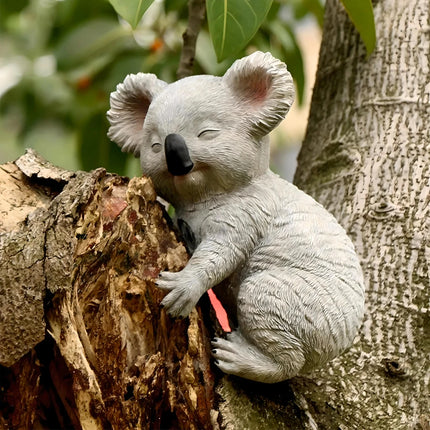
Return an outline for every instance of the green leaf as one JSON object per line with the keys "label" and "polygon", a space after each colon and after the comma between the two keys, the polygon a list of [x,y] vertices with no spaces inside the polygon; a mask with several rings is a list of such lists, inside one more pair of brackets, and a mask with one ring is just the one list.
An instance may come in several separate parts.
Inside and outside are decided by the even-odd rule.
{"label": "green leaf", "polygon": [[229,56],[235,54],[245,47],[258,30],[265,18],[272,4],[272,0],[206,0],[207,14],[209,29],[217,57],[218,61],[222,61]]}
{"label": "green leaf", "polygon": [[64,70],[79,66],[98,57],[115,53],[123,48],[124,44],[128,42],[129,38],[129,34],[124,28],[120,27],[115,19],[109,19],[101,18],[82,23],[71,31],[67,33],[63,39],[57,44],[55,51],[59,69]]}
{"label": "green leaf", "polygon": [[137,26],[142,17],[145,12],[154,1],[155,0],[108,0],[114,8],[117,13],[123,18],[131,25],[133,29]]}
{"label": "green leaf", "polygon": [[212,75],[219,76],[223,75],[227,69],[231,66],[235,59],[234,57],[230,57],[222,62],[217,62],[216,54],[208,32],[203,29],[199,34],[196,47],[196,59],[204,74],[208,74]]}
{"label": "green leaf", "polygon": [[371,0],[340,0],[344,6],[351,20],[358,31],[365,45],[367,52],[368,57],[375,48],[376,40],[374,17]]}
{"label": "green leaf", "polygon": [[164,0],[164,6],[166,13],[174,11],[177,12],[182,12],[183,10],[187,10],[188,12],[187,3],[188,5],[188,0]]}

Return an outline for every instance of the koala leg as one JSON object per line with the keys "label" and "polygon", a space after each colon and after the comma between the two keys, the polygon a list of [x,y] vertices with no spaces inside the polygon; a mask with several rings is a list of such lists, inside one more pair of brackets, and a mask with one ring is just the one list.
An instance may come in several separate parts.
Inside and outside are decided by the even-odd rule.
{"label": "koala leg", "polygon": [[300,373],[306,362],[305,352],[303,348],[303,339],[297,336],[305,334],[306,330],[302,332],[296,330],[295,325],[303,324],[303,305],[298,297],[294,292],[294,286],[283,277],[273,276],[269,270],[252,273],[248,276],[243,276],[237,296],[237,311],[238,329],[232,333],[225,339],[215,339],[213,355],[219,367],[225,372],[256,381],[271,383],[279,382],[293,377]]}
{"label": "koala leg", "polygon": [[302,355],[302,360],[298,360],[299,354],[294,353],[294,360],[290,360],[282,364],[263,352],[262,350],[247,340],[238,329],[229,334],[226,339],[219,338],[215,338],[212,343],[214,348],[212,353],[215,359],[215,363],[223,372],[259,382],[270,383],[280,382],[296,375],[302,367],[305,361]]}

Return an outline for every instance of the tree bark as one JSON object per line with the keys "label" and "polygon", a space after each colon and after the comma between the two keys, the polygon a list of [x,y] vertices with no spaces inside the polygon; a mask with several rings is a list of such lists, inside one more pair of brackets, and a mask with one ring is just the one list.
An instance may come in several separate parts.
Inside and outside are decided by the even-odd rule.
{"label": "tree bark", "polygon": [[360,336],[351,351],[315,375],[311,396],[319,404],[325,399],[339,423],[351,428],[393,429],[430,428],[429,410],[430,348],[429,326],[430,208],[430,161],[428,120],[430,113],[430,8],[428,0],[373,1],[378,42],[375,51],[367,60],[364,48],[338,1],[328,0],[319,64],[308,127],[295,178],[296,183],[330,210],[348,231],[361,258],[367,286],[367,310]]}

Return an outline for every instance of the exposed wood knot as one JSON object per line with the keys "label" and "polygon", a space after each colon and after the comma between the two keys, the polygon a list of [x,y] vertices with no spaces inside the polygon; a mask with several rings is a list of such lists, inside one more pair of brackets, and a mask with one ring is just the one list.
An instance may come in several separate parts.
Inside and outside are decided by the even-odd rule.
{"label": "exposed wood knot", "polygon": [[386,358],[382,360],[382,364],[384,368],[385,373],[391,377],[393,377],[402,378],[407,376],[407,373],[404,366],[403,366],[396,360]]}
{"label": "exposed wood knot", "polygon": [[401,210],[397,206],[391,202],[387,200],[383,200],[370,206],[368,213],[368,217],[372,219],[379,220],[385,220],[389,218],[396,217],[400,217],[402,214]]}

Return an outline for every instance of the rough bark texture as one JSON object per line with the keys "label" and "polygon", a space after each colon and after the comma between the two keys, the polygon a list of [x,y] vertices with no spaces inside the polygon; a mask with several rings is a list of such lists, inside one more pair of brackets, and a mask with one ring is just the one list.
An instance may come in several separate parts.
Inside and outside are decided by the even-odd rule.
{"label": "rough bark texture", "polygon": [[216,428],[216,415],[213,409],[213,375],[210,367],[208,336],[199,311],[195,310],[187,320],[172,321],[159,306],[163,295],[153,284],[161,270],[181,270],[188,258],[185,248],[177,241],[149,180],[145,178],[128,179],[108,174],[102,168],[91,173],[61,171],[45,162],[30,151],[16,162],[1,166],[0,173],[3,216],[0,239],[0,309],[1,313],[0,336],[0,425],[6,429],[55,428],[97,429]]}
{"label": "rough bark texture", "polygon": [[367,61],[364,48],[338,1],[330,0],[327,4],[324,31],[309,123],[295,179],[296,183],[330,210],[349,232],[361,257],[367,285],[367,310],[360,338],[348,354],[314,376],[314,382],[303,393],[318,407],[312,414],[316,423],[324,422],[318,414],[323,406],[340,428],[404,429],[411,428],[429,428],[430,334],[429,330],[430,204],[430,161],[428,120],[430,113],[430,8],[428,0],[382,0],[374,2],[377,34],[377,48]]}

